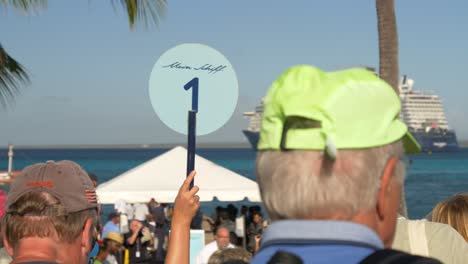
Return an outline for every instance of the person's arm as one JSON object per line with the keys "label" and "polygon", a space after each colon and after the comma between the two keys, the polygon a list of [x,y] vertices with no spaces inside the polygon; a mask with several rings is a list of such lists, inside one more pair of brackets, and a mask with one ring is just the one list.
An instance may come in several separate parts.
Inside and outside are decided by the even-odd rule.
{"label": "person's arm", "polygon": [[136,226],[131,224],[130,230],[131,228],[132,233],[130,237],[128,237],[126,241],[128,245],[133,245],[138,237],[139,233],[143,226],[142,224],[138,222]]}
{"label": "person's arm", "polygon": [[138,236],[138,232],[134,233],[133,232],[131,236],[127,238],[127,241],[128,245],[133,245],[135,242]]}
{"label": "person's arm", "polygon": [[154,233],[149,230],[149,228],[145,227],[141,230],[143,230],[144,237],[145,236],[149,237],[148,244],[148,246],[154,246]]}
{"label": "person's arm", "polygon": [[[145,215],[145,219],[149,219],[148,218],[150,215],[152,218],[152,214],[151,214],[149,209],[149,205],[147,206],[146,206],[144,211]],[[156,220],[154,219],[153,219],[154,221]]]}
{"label": "person's arm", "polygon": [[262,238],[261,235],[255,235],[254,240],[255,238],[255,243],[253,251],[255,251],[252,253],[256,254],[259,250],[260,248],[261,238]]}
{"label": "person's arm", "polygon": [[197,193],[199,189],[196,185],[190,190],[190,183],[193,179],[196,173],[192,171],[182,185],[176,198],[175,202],[170,235],[168,252],[165,264],[189,264],[190,238],[190,224],[200,206],[199,197],[196,193]]}
{"label": "person's arm", "polygon": [[210,217],[204,214],[202,216],[203,221],[204,220],[206,220],[212,227],[215,223],[215,221]]}

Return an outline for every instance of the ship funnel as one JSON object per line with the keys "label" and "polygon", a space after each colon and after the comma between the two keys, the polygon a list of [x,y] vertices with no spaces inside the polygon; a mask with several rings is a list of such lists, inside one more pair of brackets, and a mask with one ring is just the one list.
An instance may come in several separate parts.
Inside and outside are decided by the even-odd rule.
{"label": "ship funnel", "polygon": [[407,78],[408,80],[407,75],[403,75],[402,84],[402,85],[406,85],[407,83]]}
{"label": "ship funnel", "polygon": [[401,81],[399,85],[399,92],[402,93],[406,93],[408,90],[407,79],[408,81],[407,75],[403,75],[401,79]]}
{"label": "ship funnel", "polygon": [[403,75],[402,80],[401,78],[401,83],[399,87],[400,87],[400,92],[408,92],[412,90],[412,86],[414,85],[414,81],[406,76],[408,75]]}

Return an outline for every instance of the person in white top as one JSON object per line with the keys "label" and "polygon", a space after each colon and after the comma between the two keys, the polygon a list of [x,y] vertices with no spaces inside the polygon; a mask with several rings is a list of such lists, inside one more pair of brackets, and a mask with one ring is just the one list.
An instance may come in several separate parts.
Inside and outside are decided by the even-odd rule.
{"label": "person in white top", "polygon": [[137,203],[139,204],[135,204],[134,217],[134,219],[138,220],[142,222],[146,221],[147,214],[148,216],[149,214],[149,210],[147,205],[142,203]]}
{"label": "person in white top", "polygon": [[221,250],[227,248],[234,248],[235,246],[229,242],[230,235],[229,230],[228,228],[220,226],[216,231],[215,237],[215,241],[212,242],[206,245],[205,246],[196,257],[195,264],[207,264],[210,257],[210,256],[218,250]]}
{"label": "person in white top", "polygon": [[435,258],[446,264],[452,264],[467,263],[468,257],[468,244],[458,232],[449,225],[423,220],[409,220],[400,216],[397,220],[397,225],[392,248],[413,254],[418,255]]}
{"label": "person in white top", "polygon": [[121,213],[125,213],[125,209],[127,204],[125,200],[121,199],[119,199],[115,202],[114,207],[114,208],[119,214]]}
{"label": "person in white top", "polygon": [[134,208],[133,204],[127,204],[125,210],[125,212],[127,215],[128,220],[130,221],[134,219]]}

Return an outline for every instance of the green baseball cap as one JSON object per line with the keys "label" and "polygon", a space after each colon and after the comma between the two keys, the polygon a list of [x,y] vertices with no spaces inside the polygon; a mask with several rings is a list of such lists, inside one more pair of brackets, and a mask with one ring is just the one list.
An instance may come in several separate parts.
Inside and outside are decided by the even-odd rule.
{"label": "green baseball cap", "polygon": [[[400,99],[391,86],[368,70],[356,68],[334,72],[324,72],[314,66],[302,65],[293,67],[284,72],[271,86],[264,100],[264,109],[259,142],[257,148],[261,150],[281,150],[285,149],[308,150],[325,150],[334,158],[337,149],[358,149],[375,147],[389,144],[401,139],[406,153],[420,153],[420,146],[409,132],[407,126],[399,118],[401,107]],[[305,120],[314,125],[295,125],[297,119]]]}

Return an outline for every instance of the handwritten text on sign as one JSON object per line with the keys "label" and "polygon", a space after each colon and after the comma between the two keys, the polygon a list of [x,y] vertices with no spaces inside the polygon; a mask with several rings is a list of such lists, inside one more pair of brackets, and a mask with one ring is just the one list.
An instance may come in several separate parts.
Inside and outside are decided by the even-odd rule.
{"label": "handwritten text on sign", "polygon": [[189,70],[206,71],[210,73],[211,74],[215,74],[224,70],[227,66],[223,65],[219,65],[205,64],[201,66],[197,67],[195,67],[180,63],[180,62],[177,61],[170,64],[161,67],[164,68],[171,68],[183,70]]}

